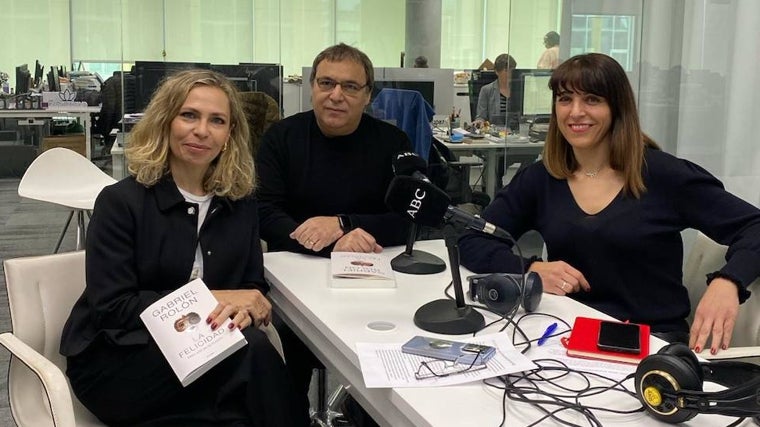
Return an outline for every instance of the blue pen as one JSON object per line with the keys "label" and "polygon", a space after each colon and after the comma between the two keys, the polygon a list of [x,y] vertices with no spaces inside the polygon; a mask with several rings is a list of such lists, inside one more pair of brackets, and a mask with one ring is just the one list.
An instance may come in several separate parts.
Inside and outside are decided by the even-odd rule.
{"label": "blue pen", "polygon": [[558,326],[556,322],[548,326],[538,341],[537,344],[539,346],[543,345],[550,337],[557,327]]}

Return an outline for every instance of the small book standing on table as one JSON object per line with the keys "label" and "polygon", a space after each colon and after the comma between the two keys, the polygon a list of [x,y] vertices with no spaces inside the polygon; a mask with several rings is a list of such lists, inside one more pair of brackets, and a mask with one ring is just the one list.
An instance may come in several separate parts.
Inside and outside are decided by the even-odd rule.
{"label": "small book standing on table", "polygon": [[362,288],[366,289],[377,288],[395,288],[396,284],[393,272],[389,258],[385,254],[367,253],[345,252],[331,252],[331,270],[330,287],[337,288]]}
{"label": "small book standing on table", "polygon": [[195,279],[155,302],[141,313],[140,317],[183,386],[187,386],[229,355],[246,345],[247,342],[238,328],[230,330],[225,323],[213,331],[205,319],[214,310],[218,302],[201,279]]}
{"label": "small book standing on table", "polygon": [[[583,317],[577,317],[575,321],[569,337],[562,338],[561,342],[566,347],[568,356],[606,360],[633,364],[637,364],[649,354],[650,326],[642,324],[634,324]],[[629,346],[625,334],[625,328],[620,329],[620,333],[613,328],[621,326],[637,327],[637,337],[636,346]],[[602,328],[603,323],[613,327],[610,331],[614,331],[612,343],[606,340],[611,337]],[[634,350],[637,345],[638,349]]]}

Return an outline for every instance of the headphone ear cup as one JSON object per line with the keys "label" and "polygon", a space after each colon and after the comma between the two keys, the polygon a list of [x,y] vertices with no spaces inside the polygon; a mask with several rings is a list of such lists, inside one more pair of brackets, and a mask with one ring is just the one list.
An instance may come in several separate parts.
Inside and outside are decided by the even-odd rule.
{"label": "headphone ear cup", "polygon": [[523,308],[528,312],[532,312],[537,309],[542,297],[543,291],[542,281],[540,277],[537,273],[530,271],[525,277],[525,287],[524,298],[522,302]]}
{"label": "headphone ear cup", "polygon": [[499,313],[505,314],[511,312],[520,301],[520,296],[519,286],[513,283],[513,279],[502,275],[494,274],[483,279],[481,285],[481,290],[480,301],[490,308]]}
{"label": "headphone ear cup", "polygon": [[661,348],[657,354],[674,356],[679,358],[689,365],[699,380],[700,384],[704,382],[704,373],[700,363],[696,356],[687,345],[680,343],[671,343]]}
{"label": "headphone ear cup", "polygon": [[676,393],[684,391],[702,391],[702,381],[689,362],[676,355],[658,353],[647,357],[640,362],[635,373],[635,388],[637,396],[644,407],[655,418],[666,423],[680,423],[692,419],[699,411],[692,409],[678,408]]}

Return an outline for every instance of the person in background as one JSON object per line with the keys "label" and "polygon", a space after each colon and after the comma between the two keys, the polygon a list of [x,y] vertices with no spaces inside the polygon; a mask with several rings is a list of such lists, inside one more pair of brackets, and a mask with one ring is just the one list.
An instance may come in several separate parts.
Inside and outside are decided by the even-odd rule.
{"label": "person in background", "polygon": [[[478,99],[475,119],[473,123],[476,128],[481,128],[487,120],[491,125],[506,126],[507,130],[515,133],[519,132],[519,106],[515,105],[511,94],[511,79],[512,72],[517,66],[515,59],[508,54],[504,53],[496,57],[494,64],[494,69],[497,79],[481,88]],[[522,168],[526,167],[536,161],[537,155],[522,155],[499,156],[497,168],[497,179],[501,180],[505,172],[507,166],[517,163]],[[501,188],[501,181],[496,186]]]}
{"label": "person in background", "polygon": [[[494,201],[483,213],[483,218],[519,238],[527,230],[537,230],[544,238],[549,260],[523,259],[525,269],[540,274],[545,292],[567,296],[621,320],[649,324],[654,334],[668,341],[686,342],[697,352],[709,347],[713,354],[728,347],[740,303],[750,295],[746,288],[760,273],[760,210],[726,191],[720,181],[697,165],[664,152],[641,130],[634,95],[624,70],[612,57],[591,52],[568,59],[554,71],[549,84],[553,93],[553,109],[542,161],[525,169],[497,194]],[[708,275],[706,291],[699,302],[690,328],[686,321],[691,308],[687,290],[682,283],[683,244],[681,230],[695,228],[728,248],[726,265]],[[460,239],[461,264],[477,273],[520,272],[521,260],[512,253],[512,245],[470,232]]]}
{"label": "person in background", "polygon": [[415,68],[428,68],[428,61],[427,57],[421,55],[415,58],[413,66]]}
{"label": "person in background", "polygon": [[497,79],[481,88],[479,93],[474,123],[476,127],[481,127],[486,120],[494,125],[506,126],[510,128],[519,130],[519,118],[515,112],[520,110],[515,106],[510,105],[511,91],[510,83],[512,70],[516,68],[517,64],[514,58],[508,54],[504,53],[497,56],[494,63],[494,69]]}
{"label": "person in background", "polygon": [[[388,210],[384,202],[384,196],[393,176],[392,162],[398,152],[411,151],[411,142],[405,133],[396,127],[363,113],[369,102],[374,79],[373,66],[368,56],[358,49],[341,43],[322,50],[314,60],[309,81],[312,92],[312,110],[293,115],[273,124],[263,136],[255,159],[260,180],[257,193],[262,236],[267,243],[269,251],[289,251],[329,257],[331,251],[366,252],[381,252],[384,246],[405,244],[410,224],[401,216]],[[320,368],[321,364],[291,330],[275,316],[275,323],[282,340],[288,368],[293,374],[298,388],[307,395],[313,368]]]}
{"label": "person in background", "polygon": [[[258,326],[270,323],[272,306],[265,296],[269,288],[263,276],[263,256],[260,244],[256,202],[252,195],[256,175],[248,146],[249,130],[237,90],[224,76],[208,70],[190,70],[171,75],[161,84],[132,133],[126,152],[131,176],[103,190],[97,198],[86,241],[86,286],[63,329],[60,350],[67,359],[67,373],[73,390],[80,402],[101,420],[111,426],[181,425],[186,426],[232,425],[241,426],[307,426],[309,421],[305,403],[299,402],[281,357]],[[139,317],[146,307],[194,278],[202,278],[219,302],[214,312],[197,315],[214,328],[240,328],[248,343],[186,387],[182,386]]]}
{"label": "person in background", "polygon": [[537,69],[555,69],[559,64],[559,51],[560,37],[558,33],[554,31],[549,31],[544,37],[543,42],[546,49],[541,55],[537,64]]}

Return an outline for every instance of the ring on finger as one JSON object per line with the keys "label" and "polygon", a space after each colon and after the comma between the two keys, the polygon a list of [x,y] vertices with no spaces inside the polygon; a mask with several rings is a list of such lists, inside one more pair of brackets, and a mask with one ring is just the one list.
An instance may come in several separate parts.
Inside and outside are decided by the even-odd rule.
{"label": "ring on finger", "polygon": [[561,289],[566,292],[567,292],[570,290],[566,288],[569,284],[565,281],[563,280],[562,282]]}

